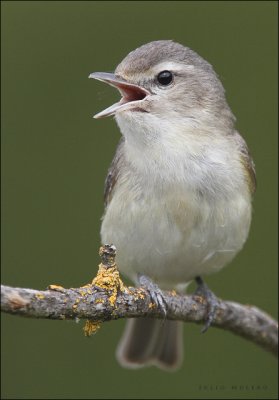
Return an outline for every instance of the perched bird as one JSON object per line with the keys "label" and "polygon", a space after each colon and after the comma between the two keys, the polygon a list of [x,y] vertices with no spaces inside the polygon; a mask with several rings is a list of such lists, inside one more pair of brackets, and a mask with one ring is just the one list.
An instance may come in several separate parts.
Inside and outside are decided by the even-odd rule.
{"label": "perched bird", "polygon": [[[251,201],[256,182],[254,165],[245,142],[235,128],[235,118],[226,100],[223,87],[211,65],[191,49],[170,40],[159,40],[144,45],[129,53],[117,67],[114,73],[95,72],[89,75],[118,89],[122,97],[119,102],[97,114],[95,119],[114,115],[122,135],[105,183],[105,209],[101,230],[102,243],[113,243],[117,250],[117,261],[120,271],[136,283],[146,287],[163,310],[165,306],[161,289],[175,289],[181,292],[194,278],[208,299],[209,311],[206,329],[214,317],[214,296],[203,282],[201,276],[218,271],[238,253],[247,239],[251,220]],[[182,322],[142,318],[128,320],[125,332],[117,350],[117,358],[122,365],[133,368],[150,365],[173,370],[180,366],[183,358]]]}

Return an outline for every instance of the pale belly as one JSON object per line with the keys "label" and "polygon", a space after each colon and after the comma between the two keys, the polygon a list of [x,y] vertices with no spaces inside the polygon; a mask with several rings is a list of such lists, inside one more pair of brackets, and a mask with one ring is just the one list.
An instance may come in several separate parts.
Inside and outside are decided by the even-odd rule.
{"label": "pale belly", "polygon": [[188,197],[180,200],[177,196],[172,195],[166,196],[159,200],[150,198],[138,201],[132,201],[120,193],[119,196],[115,195],[110,203],[104,216],[101,231],[101,237],[102,243],[111,243],[115,245],[117,250],[117,265],[122,273],[135,281],[137,274],[145,274],[161,285],[162,288],[171,288],[189,282],[197,276],[216,272],[229,262],[242,247],[246,240],[250,226],[251,214],[251,207],[250,200],[240,196],[228,201],[222,201],[212,204],[204,200],[197,201]]}

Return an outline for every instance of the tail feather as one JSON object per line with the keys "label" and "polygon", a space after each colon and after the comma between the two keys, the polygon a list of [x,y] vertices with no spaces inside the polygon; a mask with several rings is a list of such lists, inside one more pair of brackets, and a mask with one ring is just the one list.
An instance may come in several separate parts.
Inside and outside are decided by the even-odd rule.
{"label": "tail feather", "polygon": [[183,357],[183,337],[182,339],[183,327],[182,322],[176,321],[164,321],[144,318],[142,319],[131,319],[127,321],[125,330],[117,349],[117,358],[122,366],[130,368],[139,368],[145,366],[155,365],[163,369],[174,370],[180,367]]}

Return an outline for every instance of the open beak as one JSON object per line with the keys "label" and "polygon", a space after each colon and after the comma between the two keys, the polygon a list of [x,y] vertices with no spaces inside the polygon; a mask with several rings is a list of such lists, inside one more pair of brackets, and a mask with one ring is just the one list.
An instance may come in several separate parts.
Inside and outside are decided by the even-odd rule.
{"label": "open beak", "polygon": [[98,72],[89,74],[89,78],[93,78],[106,83],[118,89],[122,97],[120,101],[107,108],[94,116],[95,119],[106,117],[114,114],[119,111],[130,110],[140,107],[141,102],[151,93],[143,88],[137,85],[132,84],[127,82],[123,79],[117,77],[112,73]]}

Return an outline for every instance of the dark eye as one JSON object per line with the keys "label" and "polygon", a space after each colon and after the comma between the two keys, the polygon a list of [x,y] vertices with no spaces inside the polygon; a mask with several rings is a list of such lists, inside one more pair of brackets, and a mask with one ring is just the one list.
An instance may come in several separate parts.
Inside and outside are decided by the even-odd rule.
{"label": "dark eye", "polygon": [[172,82],[173,78],[173,74],[169,71],[166,70],[159,73],[157,77],[158,82],[162,85],[165,86],[169,85]]}

